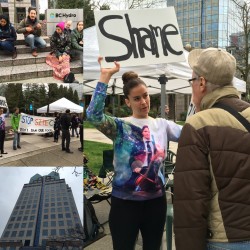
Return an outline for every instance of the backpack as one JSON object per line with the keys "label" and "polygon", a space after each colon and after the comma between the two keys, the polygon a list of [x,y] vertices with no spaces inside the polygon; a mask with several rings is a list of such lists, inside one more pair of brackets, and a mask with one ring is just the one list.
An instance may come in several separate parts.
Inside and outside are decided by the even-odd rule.
{"label": "backpack", "polygon": [[91,202],[87,199],[85,195],[84,196],[84,242],[92,241],[93,240],[99,235],[100,229],[102,227],[98,220],[97,216],[96,215],[95,210]]}

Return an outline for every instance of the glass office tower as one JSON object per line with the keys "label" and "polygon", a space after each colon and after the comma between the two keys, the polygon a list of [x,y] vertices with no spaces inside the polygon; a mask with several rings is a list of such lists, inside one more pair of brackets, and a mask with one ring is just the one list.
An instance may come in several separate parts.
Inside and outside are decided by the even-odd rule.
{"label": "glass office tower", "polygon": [[[82,226],[71,188],[66,184],[64,179],[60,179],[58,172],[52,172],[44,177],[38,174],[33,176],[28,184],[24,184],[23,188],[21,192],[1,237],[0,242],[0,249],[8,250],[21,249],[20,246],[29,247],[23,249],[46,249],[45,247],[48,241],[54,241],[58,242],[58,249],[64,249],[59,241],[63,241],[69,237],[71,229],[77,229],[81,230]],[[77,238],[76,242],[71,242],[72,249],[81,249],[82,242]],[[70,245],[69,241],[67,244]]]}
{"label": "glass office tower", "polygon": [[174,6],[176,13],[179,26],[183,42],[183,45],[189,44],[193,47],[197,48],[218,47],[224,48],[230,45],[230,36],[232,33],[236,33],[240,31],[236,21],[235,16],[236,6],[232,1],[228,0],[169,0],[167,2],[168,6]]}

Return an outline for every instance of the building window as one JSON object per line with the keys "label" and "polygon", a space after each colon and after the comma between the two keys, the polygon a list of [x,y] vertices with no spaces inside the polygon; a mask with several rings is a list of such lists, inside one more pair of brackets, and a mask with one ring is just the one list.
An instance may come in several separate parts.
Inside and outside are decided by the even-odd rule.
{"label": "building window", "polygon": [[32,210],[31,213],[34,214],[36,213],[36,210]]}
{"label": "building window", "polygon": [[21,228],[26,228],[26,223],[22,223],[21,226]]}
{"label": "building window", "polygon": [[44,219],[48,219],[48,215],[44,215]]}
{"label": "building window", "polygon": [[58,214],[58,218],[63,218],[63,214]]}
{"label": "building window", "polygon": [[73,226],[73,225],[72,221],[68,220],[67,221],[67,226]]}
{"label": "building window", "polygon": [[56,214],[51,214],[50,217],[51,219],[55,219],[56,218]]}
{"label": "building window", "polygon": [[15,223],[14,228],[19,228],[19,223]]}
{"label": "building window", "polygon": [[55,212],[55,208],[51,208],[51,213],[54,212]]}
{"label": "building window", "polygon": [[51,229],[51,234],[52,236],[56,235],[56,229]]}
{"label": "building window", "polygon": [[51,207],[56,205],[55,204],[55,203],[51,203]]}
{"label": "building window", "polygon": [[43,230],[42,233],[43,236],[48,236],[48,230]]}
{"label": "building window", "polygon": [[12,237],[16,237],[17,233],[17,231],[12,231],[11,236]]}
{"label": "building window", "polygon": [[57,212],[62,212],[62,207],[58,207],[60,208],[57,208]]}
{"label": "building window", "polygon": [[65,229],[59,229],[59,235],[61,236],[65,235]]}
{"label": "building window", "polygon": [[9,237],[10,232],[8,231],[7,230],[4,234],[4,237]]}
{"label": "building window", "polygon": [[28,227],[28,228],[32,228],[33,226],[33,222],[29,222]]}
{"label": "building window", "polygon": [[48,213],[48,209],[44,209],[44,213]]}
{"label": "building window", "polygon": [[24,232],[26,231],[19,231],[18,237],[19,236],[20,237],[24,236]]}
{"label": "building window", "polygon": [[12,228],[13,224],[8,224],[7,228],[10,229]]}
{"label": "building window", "polygon": [[59,226],[64,226],[64,221],[59,221]]}
{"label": "building window", "polygon": [[68,205],[68,202],[64,202],[64,205]]}
{"label": "building window", "polygon": [[61,202],[57,202],[57,206],[62,206],[62,203]]}
{"label": "building window", "polygon": [[10,221],[14,221],[16,217],[12,217]]}
{"label": "building window", "polygon": [[44,222],[43,223],[43,227],[48,227],[48,222],[46,221]]}
{"label": "building window", "polygon": [[66,218],[71,218],[71,214],[70,213],[66,213]]}
{"label": "building window", "polygon": [[32,234],[32,230],[27,230],[26,235],[27,236],[31,236]]}
{"label": "building window", "polygon": [[51,221],[51,227],[56,227],[56,221]]}
{"label": "building window", "polygon": [[30,210],[26,210],[25,213],[25,214],[29,214],[30,212]]}
{"label": "building window", "polygon": [[30,216],[30,220],[34,220],[35,218],[35,216]]}
{"label": "building window", "polygon": [[24,220],[28,220],[28,216],[24,216],[23,219]]}

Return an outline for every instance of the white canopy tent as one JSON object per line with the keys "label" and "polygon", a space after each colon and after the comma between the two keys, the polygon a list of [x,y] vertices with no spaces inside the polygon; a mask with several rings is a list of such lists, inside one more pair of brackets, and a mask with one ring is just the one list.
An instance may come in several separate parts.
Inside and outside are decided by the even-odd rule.
{"label": "white canopy tent", "polygon": [[[61,113],[66,111],[66,109],[70,109],[70,112],[73,113],[82,113],[83,111],[83,107],[74,103],[63,97],[63,98],[60,99],[50,104],[49,105],[49,113],[52,113],[57,112]],[[48,105],[42,107],[38,109],[37,108],[37,113],[47,113]]]}
{"label": "white canopy tent", "polygon": [[[122,74],[127,71],[135,71],[142,78],[149,88],[149,94],[157,94],[161,93],[161,86],[158,81],[159,75],[164,75],[168,78],[168,82],[166,84],[166,93],[170,93],[191,94],[192,91],[187,80],[191,78],[192,74],[192,71],[187,61],[188,52],[184,50],[186,61],[182,62],[154,65],[150,65],[131,67],[127,67],[121,68],[120,72],[119,72],[114,75],[112,80],[109,84],[108,93],[111,94],[122,94],[122,86],[123,86],[121,78]],[[84,30],[84,94],[92,94],[94,89],[95,89],[100,72],[100,67],[97,61],[99,54],[99,48],[97,38],[96,28],[97,27],[93,26]],[[237,89],[241,92],[246,92],[246,83],[238,78],[234,78],[234,84]]]}

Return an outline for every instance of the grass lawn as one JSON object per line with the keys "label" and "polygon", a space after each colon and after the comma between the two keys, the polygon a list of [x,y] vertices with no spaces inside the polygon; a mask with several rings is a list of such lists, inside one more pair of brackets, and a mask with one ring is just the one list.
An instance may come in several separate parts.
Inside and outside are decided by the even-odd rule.
{"label": "grass lawn", "polygon": [[101,142],[86,141],[84,139],[84,152],[87,157],[89,161],[87,165],[91,171],[93,171],[97,176],[102,165],[103,157],[103,150],[106,150],[114,148],[112,144],[100,143]]}
{"label": "grass lawn", "polygon": [[95,128],[90,122],[86,121],[84,121],[83,126],[84,124],[84,128]]}

